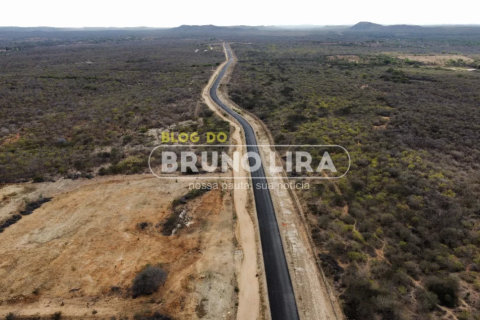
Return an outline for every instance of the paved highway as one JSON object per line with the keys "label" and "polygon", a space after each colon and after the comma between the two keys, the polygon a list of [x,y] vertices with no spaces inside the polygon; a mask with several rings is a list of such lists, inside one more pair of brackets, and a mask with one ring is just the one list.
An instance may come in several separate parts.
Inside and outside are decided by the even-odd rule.
{"label": "paved highway", "polygon": [[[258,219],[267,284],[268,294],[272,318],[274,320],[295,320],[299,319],[294,293],[288,268],[278,225],[271,196],[269,191],[266,187],[267,181],[265,177],[263,164],[258,171],[251,173],[253,181],[255,202]],[[225,44],[228,57],[228,61],[221,71],[210,90],[210,95],[213,101],[228,113],[234,117],[241,125],[245,133],[247,148],[249,152],[255,152],[259,154],[257,143],[254,131],[250,124],[242,117],[224,104],[217,96],[217,90],[222,79],[232,61],[232,55],[230,47]],[[250,166],[255,165],[255,160],[250,157],[249,162]]]}

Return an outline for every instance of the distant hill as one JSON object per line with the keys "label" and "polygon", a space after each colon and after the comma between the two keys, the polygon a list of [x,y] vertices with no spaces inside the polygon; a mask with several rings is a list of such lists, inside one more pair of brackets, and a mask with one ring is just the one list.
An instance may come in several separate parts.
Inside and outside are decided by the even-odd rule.
{"label": "distant hill", "polygon": [[354,25],[355,26],[350,27],[350,30],[355,31],[364,31],[377,30],[383,28],[383,25],[373,23],[369,22],[360,22]]}
{"label": "distant hill", "polygon": [[421,31],[426,28],[416,25],[390,25],[386,26],[370,22],[360,22],[349,28],[349,30],[354,31],[368,31],[391,32],[412,32]]}

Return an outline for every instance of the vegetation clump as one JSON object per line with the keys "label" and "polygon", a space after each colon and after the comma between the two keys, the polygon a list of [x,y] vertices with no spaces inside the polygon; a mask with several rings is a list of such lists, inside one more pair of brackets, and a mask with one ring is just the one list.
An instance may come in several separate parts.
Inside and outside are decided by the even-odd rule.
{"label": "vegetation clump", "polygon": [[55,312],[52,316],[51,318],[54,320],[61,320],[62,318],[62,312],[58,311],[60,312]]}
{"label": "vegetation clump", "polygon": [[5,316],[5,320],[13,320],[17,319],[16,315],[13,313],[9,313]]}
{"label": "vegetation clump", "polygon": [[157,312],[156,311],[153,315],[149,316],[143,316],[135,317],[135,320],[172,320],[174,319],[170,317],[159,313]]}
{"label": "vegetation clump", "polygon": [[210,186],[205,188],[198,188],[200,189],[195,188],[189,191],[188,193],[172,202],[172,211],[170,215],[162,225],[162,234],[167,236],[171,235],[173,230],[178,223],[179,217],[188,201],[190,201],[201,196],[211,190]]}
{"label": "vegetation clump", "polygon": [[152,266],[148,266],[138,274],[135,278],[133,282],[132,291],[132,298],[136,298],[140,296],[146,295],[150,295],[158,291],[158,290],[165,282],[167,278],[167,273],[163,270],[158,267]]}
{"label": "vegetation clump", "polygon": [[143,231],[148,228],[148,227],[152,225],[150,222],[142,222],[137,224],[137,228],[142,231]]}
{"label": "vegetation clump", "polygon": [[33,213],[33,211],[39,208],[45,203],[49,202],[53,198],[43,197],[39,197],[39,199],[35,201],[29,201],[27,202],[25,210],[20,211],[21,215],[25,216]]}
{"label": "vegetation clump", "polygon": [[429,276],[426,281],[426,286],[430,292],[434,293],[438,297],[439,304],[449,308],[453,308],[457,306],[458,300],[459,280],[452,277],[446,277],[442,278],[435,276]]}
{"label": "vegetation clump", "polygon": [[22,217],[22,216],[17,214],[12,216],[6,220],[4,222],[0,223],[0,233],[1,233],[8,227],[14,224],[19,221]]}

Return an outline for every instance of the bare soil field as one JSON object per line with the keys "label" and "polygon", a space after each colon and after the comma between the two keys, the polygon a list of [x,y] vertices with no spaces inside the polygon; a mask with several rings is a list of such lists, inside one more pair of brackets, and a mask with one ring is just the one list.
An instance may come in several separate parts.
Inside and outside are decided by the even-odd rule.
{"label": "bare soil field", "polygon": [[455,55],[451,54],[439,55],[411,55],[395,54],[397,58],[403,59],[407,59],[424,63],[437,65],[444,66],[451,60],[457,60],[462,59],[466,63],[470,63],[474,62],[474,59],[463,55]]}
{"label": "bare soil field", "polygon": [[[41,195],[53,199],[0,233],[0,318],[13,311],[16,315],[49,317],[56,312],[62,312],[62,318],[82,319],[139,316],[159,311],[176,319],[233,319],[236,312],[236,278],[234,264],[234,216],[232,196],[227,192],[213,190],[187,203],[187,215],[192,218],[188,226],[179,230],[172,236],[163,236],[160,231],[164,221],[171,213],[171,203],[188,192],[188,180],[181,180],[168,182],[145,175],[133,175],[73,180],[62,180],[51,183],[8,185],[0,189],[2,204],[0,220],[22,209],[24,199],[36,199]],[[130,289],[134,276],[147,265],[157,265],[169,273],[165,285],[153,295],[132,299]]]}
{"label": "bare soil field", "polygon": [[345,60],[349,62],[360,62],[360,57],[356,55],[336,55],[334,56],[328,56],[328,59],[331,60]]}

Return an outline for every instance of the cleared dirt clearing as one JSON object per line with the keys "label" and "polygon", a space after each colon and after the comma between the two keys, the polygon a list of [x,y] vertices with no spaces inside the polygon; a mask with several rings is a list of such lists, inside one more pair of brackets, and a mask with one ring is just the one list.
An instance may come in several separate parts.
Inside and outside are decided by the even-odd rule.
{"label": "cleared dirt clearing", "polygon": [[[167,181],[143,175],[123,177],[97,178],[92,180],[48,183],[36,185],[34,193],[53,196],[53,200],[5,230],[0,236],[0,316],[5,316],[9,312],[15,312],[21,315],[50,315],[61,310],[65,317],[90,318],[94,309],[99,317],[140,314],[155,310],[178,319],[233,319],[236,307],[233,232],[233,202],[229,194],[215,189],[188,203],[188,215],[192,217],[192,224],[170,237],[163,236],[155,225],[163,222],[170,213],[170,205],[173,199],[180,197],[188,192],[188,180]],[[148,264],[159,265],[169,273],[165,286],[151,296],[132,299],[128,291],[137,272]],[[146,221],[149,225],[143,231],[136,225]]]}
{"label": "cleared dirt clearing", "polygon": [[398,58],[403,59],[408,59],[414,61],[422,62],[422,63],[439,65],[443,66],[447,64],[450,60],[454,60],[456,61],[460,59],[462,59],[465,63],[470,63],[475,61],[473,59],[466,56],[458,55],[396,55]]}

